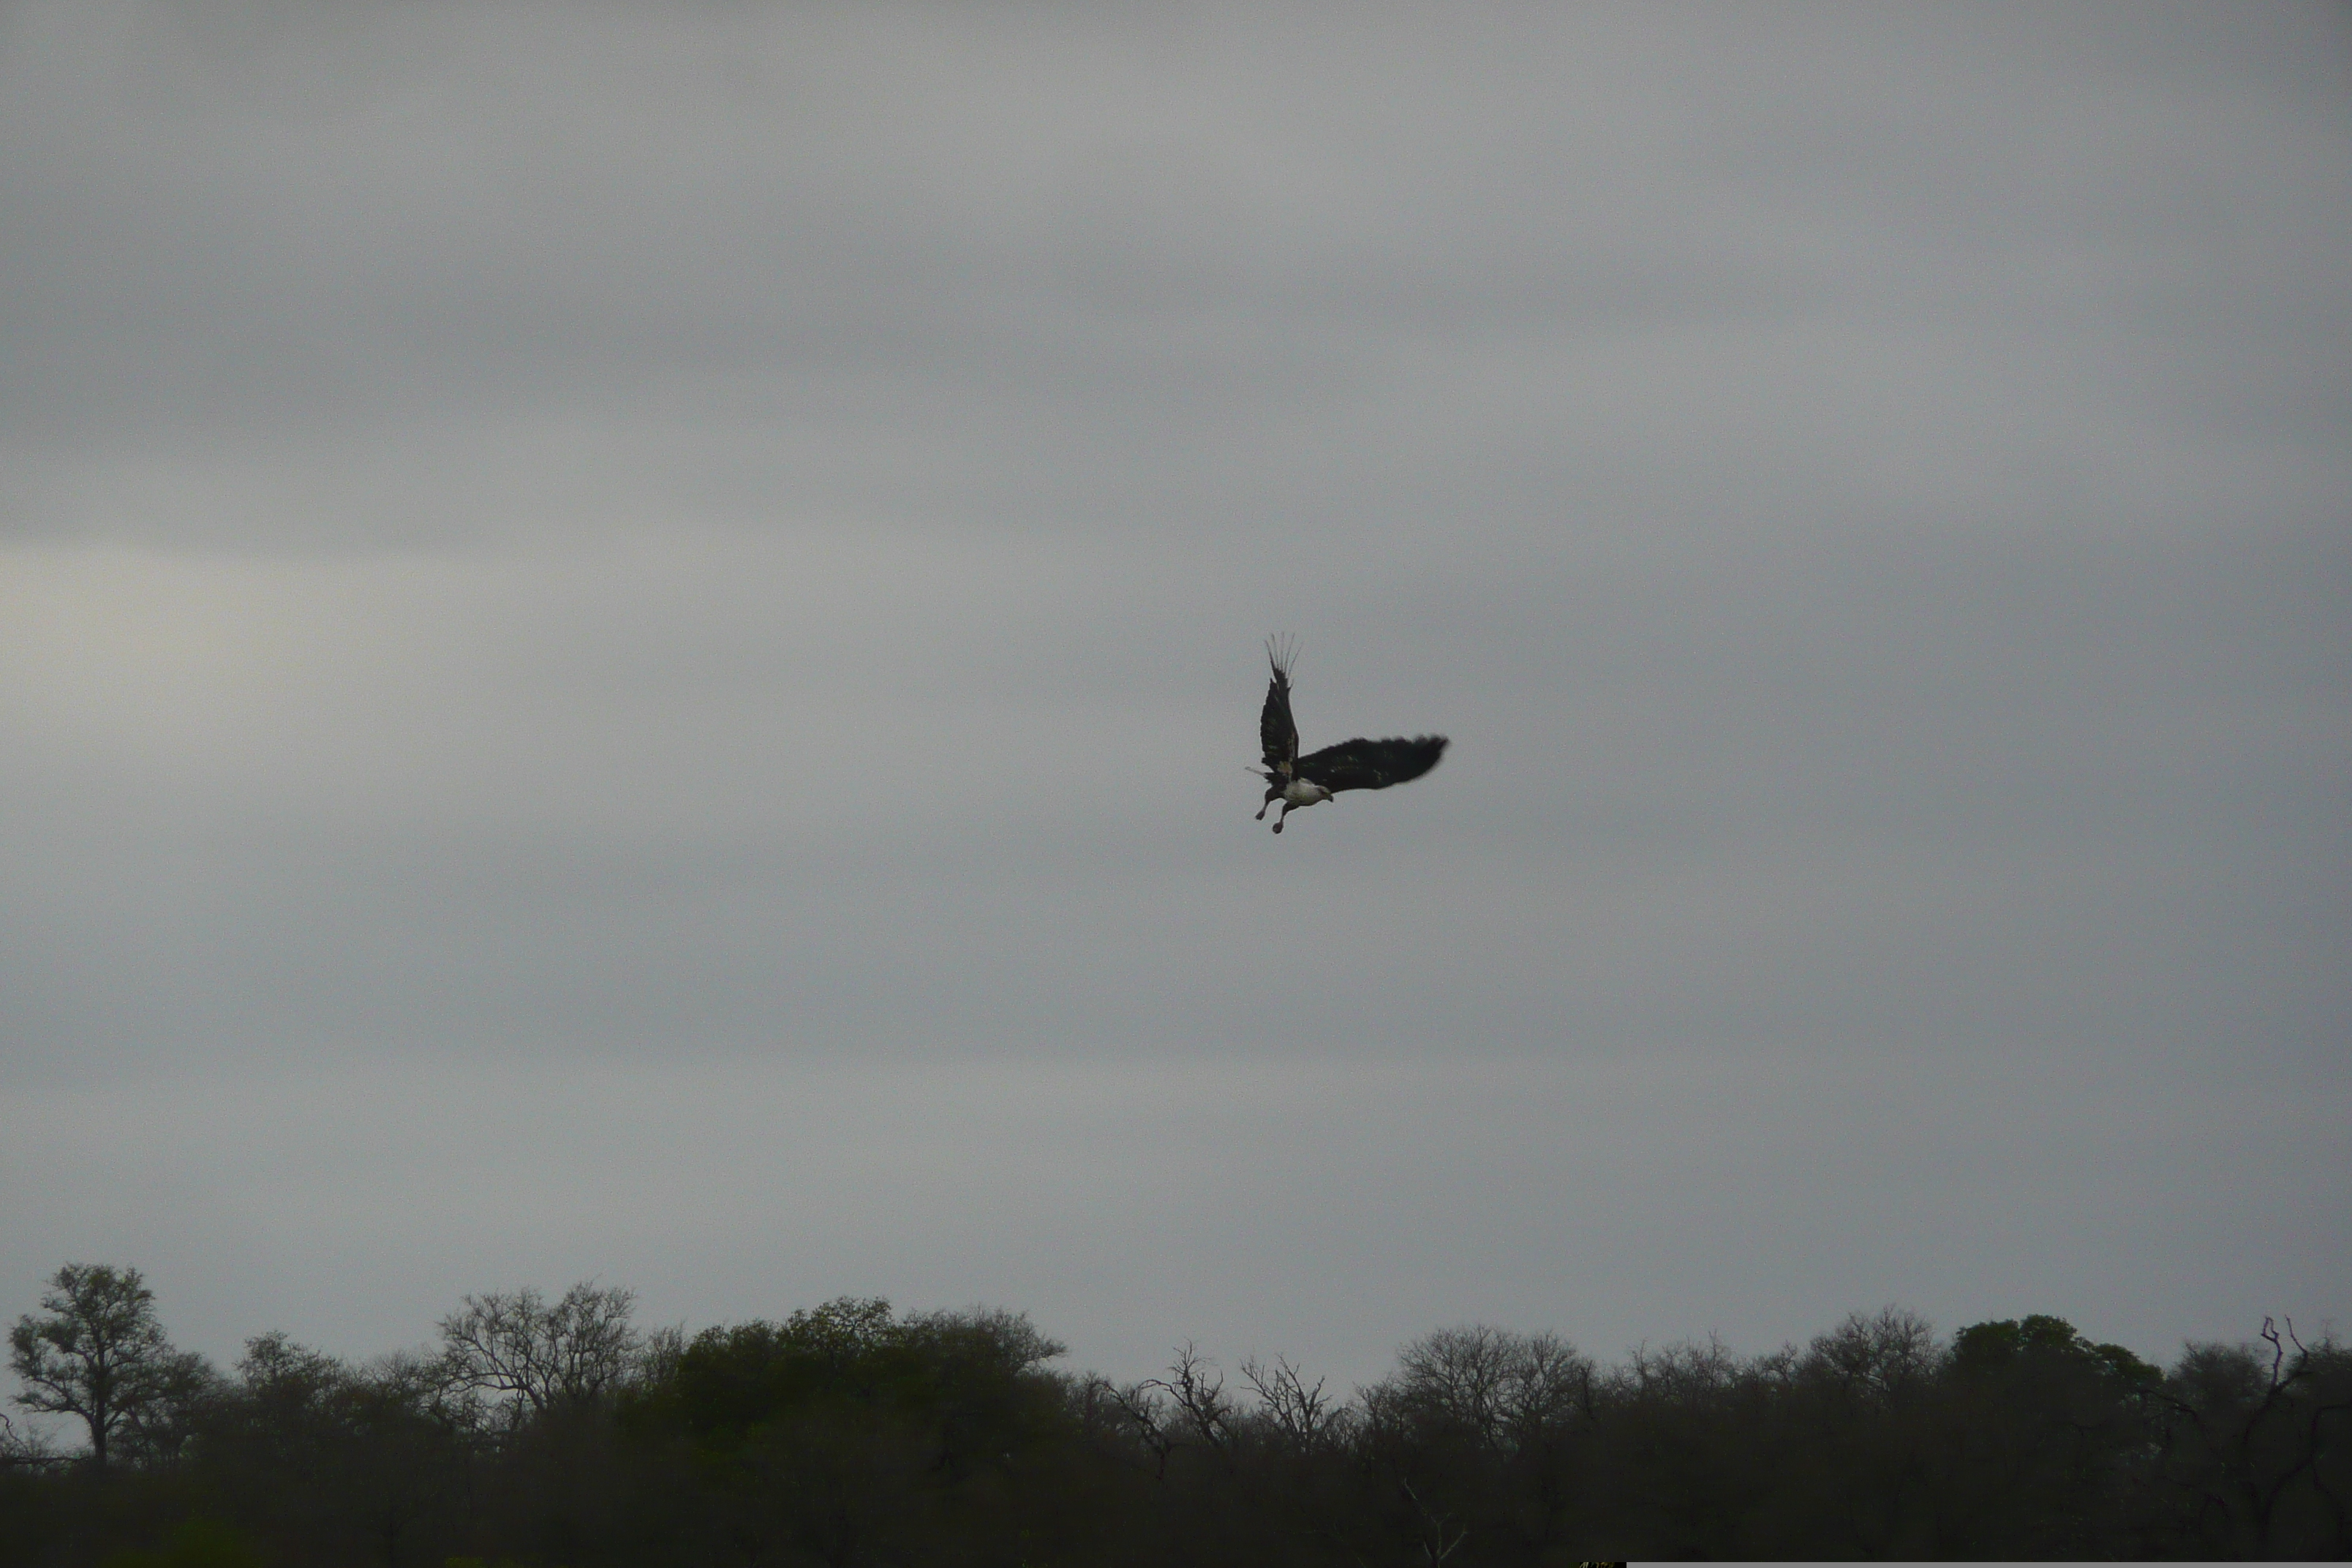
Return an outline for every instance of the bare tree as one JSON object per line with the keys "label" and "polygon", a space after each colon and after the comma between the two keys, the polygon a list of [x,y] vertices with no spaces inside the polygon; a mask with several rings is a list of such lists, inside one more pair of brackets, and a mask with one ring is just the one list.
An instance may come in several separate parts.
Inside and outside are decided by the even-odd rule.
{"label": "bare tree", "polygon": [[1401,1352],[1398,1373],[1367,1392],[1368,1407],[1381,1419],[1404,1421],[1422,1427],[1450,1426],[1489,1447],[1510,1449],[1534,1443],[1579,1410],[1590,1415],[1595,1395],[1594,1365],[1566,1342],[1549,1333],[1528,1335],[1484,1325],[1466,1325],[1438,1331],[1409,1343]]}
{"label": "bare tree", "polygon": [[[2312,1398],[2315,1373],[2331,1359],[2341,1364],[2343,1352],[2324,1338],[2318,1356],[2302,1342],[2288,1318],[2283,1337],[2276,1321],[2265,1315],[2260,1336],[2272,1349],[2261,1400],[2244,1418],[2231,1443],[2234,1473],[2253,1525],[2253,1545],[2258,1555],[2271,1556],[2275,1519],[2281,1499],[2298,1478],[2305,1477],[2334,1510],[2339,1546],[2347,1533],[2347,1508],[2315,1468],[2322,1451],[2326,1417],[2352,1412],[2352,1401],[2340,1383],[2331,1397]],[[2283,1416],[2279,1432],[2265,1442],[2259,1430],[2274,1414]],[[2291,1358],[2285,1347],[2290,1342],[2295,1349]]]}
{"label": "bare tree", "polygon": [[1320,1378],[1307,1386],[1299,1369],[1278,1354],[1271,1367],[1255,1359],[1244,1361],[1241,1374],[1259,1397],[1259,1416],[1294,1449],[1303,1452],[1318,1449],[1337,1436],[1346,1411],[1325,1394],[1326,1380]]}
{"label": "bare tree", "polygon": [[1942,1357],[1932,1325],[1918,1314],[1890,1305],[1874,1316],[1853,1312],[1834,1331],[1816,1337],[1792,1369],[1822,1377],[1873,1398],[1885,1399],[1920,1387],[1937,1372]]}
{"label": "bare tree", "polygon": [[1687,1341],[1653,1351],[1646,1343],[1635,1346],[1629,1355],[1627,1364],[1612,1373],[1609,1380],[1621,1396],[1639,1400],[1696,1405],[1718,1396],[1737,1384],[1742,1370],[1738,1358],[1712,1333],[1705,1345]]}
{"label": "bare tree", "polygon": [[438,1326],[445,1344],[438,1362],[443,1374],[452,1387],[506,1397],[517,1414],[542,1415],[560,1406],[593,1401],[618,1388],[631,1373],[645,1342],[631,1324],[634,1292],[582,1282],[550,1307],[535,1289],[464,1297],[462,1310],[443,1319]]}
{"label": "bare tree", "polygon": [[1594,1412],[1596,1370],[1593,1363],[1570,1343],[1549,1331],[1517,1337],[1514,1355],[1504,1384],[1501,1411],[1506,1436],[1514,1447],[1524,1447],[1539,1441],[1577,1415],[1590,1419]]}
{"label": "bare tree", "polygon": [[63,1462],[64,1458],[54,1451],[39,1432],[21,1432],[8,1416],[0,1413],[0,1472],[14,1470],[37,1472]]}
{"label": "bare tree", "polygon": [[1223,1389],[1223,1381],[1213,1362],[1199,1355],[1190,1341],[1177,1350],[1167,1378],[1147,1380],[1141,1386],[1163,1393],[1173,1405],[1185,1424],[1199,1439],[1222,1456],[1229,1453],[1234,1438],[1234,1405]]}
{"label": "bare tree", "polygon": [[1451,1419],[1485,1439],[1499,1438],[1507,1391],[1519,1357],[1517,1334],[1486,1325],[1466,1325],[1434,1331],[1406,1345],[1400,1354],[1399,1382],[1407,1403],[1423,1412]]}
{"label": "bare tree", "polygon": [[1097,1394],[1118,1414],[1150,1458],[1155,1479],[1165,1482],[1169,1460],[1179,1442],[1165,1419],[1169,1404],[1151,1381],[1121,1386],[1096,1377],[1087,1385],[1088,1394]]}
{"label": "bare tree", "polygon": [[635,1356],[629,1380],[633,1386],[656,1385],[675,1375],[689,1342],[683,1324],[661,1326],[644,1334]]}
{"label": "bare tree", "polygon": [[1469,1527],[1457,1521],[1453,1515],[1426,1502],[1408,1480],[1400,1478],[1400,1486],[1415,1510],[1417,1529],[1416,1542],[1429,1568],[1440,1568],[1465,1542],[1469,1534]]}
{"label": "bare tree", "polygon": [[57,1271],[40,1302],[46,1316],[24,1315],[10,1331],[11,1366],[24,1385],[16,1402],[34,1413],[74,1415],[88,1427],[93,1465],[104,1468],[117,1436],[136,1431],[142,1417],[202,1364],[172,1351],[154,1310],[152,1296],[137,1269],[69,1263]]}
{"label": "bare tree", "polygon": [[1201,1443],[1230,1462],[1238,1411],[1214,1366],[1189,1342],[1177,1349],[1168,1376],[1121,1386],[1098,1378],[1089,1379],[1083,1391],[1090,1403],[1099,1400],[1113,1409],[1150,1458],[1155,1479],[1165,1480],[1171,1458],[1179,1448]]}

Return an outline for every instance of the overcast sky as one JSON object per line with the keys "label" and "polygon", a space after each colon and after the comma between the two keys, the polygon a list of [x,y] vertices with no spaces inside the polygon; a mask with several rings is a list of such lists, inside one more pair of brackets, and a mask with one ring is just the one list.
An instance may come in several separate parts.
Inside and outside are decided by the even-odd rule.
{"label": "overcast sky", "polygon": [[[631,1285],[647,1320],[703,1327],[856,1294],[1026,1310],[1083,1364],[1140,1377],[1187,1338],[1225,1363],[1277,1351],[1351,1384],[1417,1333],[1465,1320],[1559,1331],[1595,1355],[1710,1331],[1751,1352],[1896,1301],[1942,1326],[2047,1310],[2150,1356],[2352,1303],[2352,16],[2326,5],[1533,7],[33,4],[0,16],[0,1321],[68,1259],[142,1267],[176,1340],[226,1361],[266,1329],[352,1355],[419,1343],[466,1291]],[[1428,779],[1260,825],[1253,763],[1267,633],[1297,633],[1302,735],[1450,734]]]}

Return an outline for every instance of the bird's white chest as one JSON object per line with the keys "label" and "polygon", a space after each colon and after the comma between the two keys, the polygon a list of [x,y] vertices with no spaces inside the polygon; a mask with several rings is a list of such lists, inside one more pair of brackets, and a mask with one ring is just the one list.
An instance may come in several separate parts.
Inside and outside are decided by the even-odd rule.
{"label": "bird's white chest", "polygon": [[1302,807],[1332,798],[1331,792],[1320,785],[1295,778],[1285,786],[1281,798],[1294,807]]}

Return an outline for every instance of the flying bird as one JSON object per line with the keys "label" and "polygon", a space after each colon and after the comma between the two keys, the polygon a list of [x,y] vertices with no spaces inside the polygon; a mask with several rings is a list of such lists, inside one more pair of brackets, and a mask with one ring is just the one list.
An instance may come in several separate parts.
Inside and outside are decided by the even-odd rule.
{"label": "flying bird", "polygon": [[1279,801],[1284,808],[1272,828],[1278,835],[1289,812],[1331,799],[1337,793],[1356,789],[1381,789],[1423,776],[1435,767],[1449,742],[1443,735],[1375,740],[1352,739],[1299,757],[1297,731],[1291,712],[1289,672],[1296,660],[1296,646],[1284,639],[1269,637],[1266,647],[1272,675],[1261,717],[1261,736],[1265,767],[1253,770],[1267,780],[1268,789],[1256,818],[1262,821],[1267,809]]}

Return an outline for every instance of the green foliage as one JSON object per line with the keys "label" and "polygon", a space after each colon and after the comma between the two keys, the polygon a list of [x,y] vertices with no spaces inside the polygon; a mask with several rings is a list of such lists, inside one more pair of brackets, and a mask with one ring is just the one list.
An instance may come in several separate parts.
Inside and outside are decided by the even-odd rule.
{"label": "green foliage", "polygon": [[682,1446],[691,1460],[687,1475],[702,1510],[737,1547],[835,1562],[908,1553],[944,1561],[1003,1545],[1020,1533],[1012,1510],[1076,1440],[1056,1383],[1037,1366],[1060,1351],[1017,1316],[982,1313],[895,1317],[887,1300],[842,1299],[786,1319],[711,1329],[696,1336],[661,1373],[622,1403],[620,1423],[645,1455]]}
{"label": "green foliage", "polygon": [[761,1321],[704,1331],[685,1348],[667,1378],[635,1400],[626,1418],[644,1430],[667,1426],[690,1434],[702,1451],[715,1455],[740,1453],[791,1424],[827,1420],[902,1425],[925,1431],[940,1446],[941,1464],[961,1464],[988,1450],[1013,1447],[1052,1402],[1028,1374],[1061,1348],[1039,1338],[1023,1318],[940,1315],[896,1319],[887,1300],[844,1298],[793,1315],[782,1324]]}
{"label": "green foliage", "polygon": [[226,1524],[207,1520],[188,1520],[174,1528],[162,1550],[118,1552],[102,1560],[100,1568],[263,1568],[265,1560],[247,1536]]}
{"label": "green foliage", "polygon": [[2026,1353],[2070,1353],[2080,1342],[2080,1336],[2067,1321],[2047,1315],[2031,1315],[2024,1319],[1984,1322],[1963,1328],[1955,1335],[1954,1356],[1962,1366],[2005,1364]]}
{"label": "green foliage", "polygon": [[2023,1360],[2041,1358],[2049,1363],[2094,1366],[2123,1385],[2146,1388],[2161,1382],[2162,1373],[2121,1344],[2090,1342],[2063,1318],[2033,1314],[2023,1319],[1983,1322],[1961,1329],[1955,1336],[1953,1354],[1956,1366],[1969,1373],[2011,1369]]}

